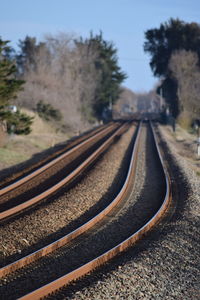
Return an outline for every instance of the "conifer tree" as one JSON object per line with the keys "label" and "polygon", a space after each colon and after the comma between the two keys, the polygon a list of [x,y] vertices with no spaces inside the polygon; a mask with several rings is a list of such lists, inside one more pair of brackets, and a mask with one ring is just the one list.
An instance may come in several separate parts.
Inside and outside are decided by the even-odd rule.
{"label": "conifer tree", "polygon": [[94,114],[97,118],[101,119],[104,112],[108,109],[110,105],[115,103],[117,100],[121,91],[120,85],[126,77],[127,77],[125,73],[121,71],[120,67],[118,65],[117,50],[114,46],[112,42],[109,42],[103,39],[102,31],[101,33],[95,36],[91,32],[90,38],[84,41],[78,41],[88,44],[88,47],[93,47],[98,52],[97,57],[95,61],[95,66],[100,75],[93,103],[93,110]]}
{"label": "conifer tree", "polygon": [[18,134],[26,134],[30,132],[30,127],[29,127],[32,122],[32,118],[29,117],[24,114],[22,114],[18,111],[17,113],[12,113],[9,109],[10,101],[16,98],[17,92],[22,89],[24,81],[16,79],[16,70],[17,72],[16,66],[13,59],[9,59],[10,55],[8,54],[13,50],[7,45],[9,41],[3,41],[0,37],[0,122],[6,121],[8,130]]}
{"label": "conifer tree", "polygon": [[171,19],[167,22],[161,24],[159,28],[155,28],[145,31],[145,37],[144,50],[150,54],[151,58],[150,65],[153,72],[155,76],[159,77],[162,81],[162,85],[158,88],[158,92],[160,92],[160,88],[162,88],[162,93],[169,105],[172,115],[176,118],[180,111],[180,105],[177,93],[177,89],[178,87],[177,82],[172,75],[169,65],[170,59],[174,52],[182,50],[191,51],[196,52],[199,58],[200,63],[200,24],[194,23],[187,23],[182,21],[178,19]]}
{"label": "conifer tree", "polygon": [[16,74],[16,66],[12,60],[7,59],[8,51],[10,51],[10,47],[7,46],[8,42],[9,41],[2,41],[0,38],[0,108],[2,109],[6,107],[9,103],[10,100],[16,97],[16,93],[21,89],[22,85],[24,82],[21,80],[16,79],[15,72]]}

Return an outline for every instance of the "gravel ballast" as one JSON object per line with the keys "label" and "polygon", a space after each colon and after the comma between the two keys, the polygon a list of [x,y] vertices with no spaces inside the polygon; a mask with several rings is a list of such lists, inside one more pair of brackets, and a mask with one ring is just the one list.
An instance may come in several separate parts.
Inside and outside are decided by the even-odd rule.
{"label": "gravel ballast", "polygon": [[[126,166],[125,162],[129,155],[127,149],[133,136],[136,127],[133,126],[128,132],[123,135],[103,157],[90,171],[82,180],[78,185],[62,195],[55,201],[42,205],[32,212],[25,215],[1,227],[0,231],[1,239],[0,243],[1,259],[2,266],[6,264],[49,243],[49,242],[66,234],[80,224],[72,222],[78,218],[81,218],[80,223],[84,221],[83,215],[87,220],[89,216],[88,211],[92,214],[102,208],[113,199],[113,195],[116,190],[116,186],[120,186],[123,181],[123,173]],[[90,207],[94,207],[93,211]]]}
{"label": "gravel ballast", "polygon": [[200,179],[198,175],[190,166],[187,161],[177,152],[176,142],[169,142],[166,131],[162,128],[162,145],[168,165],[169,163],[174,189],[174,213],[169,215],[156,230],[149,235],[141,242],[99,270],[90,275],[85,277],[78,282],[69,286],[55,298],[53,295],[52,299],[71,299],[75,300],[84,299],[93,299],[97,300],[108,299],[124,299],[147,300],[154,299],[195,300],[199,299],[200,281],[199,274],[200,264],[199,260],[200,246],[199,224],[200,208]]}

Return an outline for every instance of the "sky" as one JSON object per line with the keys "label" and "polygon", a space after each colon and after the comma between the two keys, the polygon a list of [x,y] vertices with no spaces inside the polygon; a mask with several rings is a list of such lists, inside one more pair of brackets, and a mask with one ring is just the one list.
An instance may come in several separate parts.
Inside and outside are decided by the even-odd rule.
{"label": "sky", "polygon": [[171,18],[178,18],[186,22],[200,22],[200,0],[33,0],[10,0],[6,1],[0,0],[1,5],[0,36],[3,40],[10,40],[13,47],[17,48],[19,39],[23,40],[27,36],[36,37],[38,41],[42,40],[45,34],[49,33],[53,34],[57,34],[61,32],[72,33],[78,36],[89,37],[90,32],[97,34],[102,30],[104,39],[113,42],[118,51],[118,63],[122,70],[127,74],[128,78],[124,81],[123,85],[135,92],[147,92],[153,88],[158,80],[153,75],[149,65],[150,57],[147,53],[144,53],[143,46],[145,39],[144,32],[150,29],[159,28],[160,24],[166,22]]}

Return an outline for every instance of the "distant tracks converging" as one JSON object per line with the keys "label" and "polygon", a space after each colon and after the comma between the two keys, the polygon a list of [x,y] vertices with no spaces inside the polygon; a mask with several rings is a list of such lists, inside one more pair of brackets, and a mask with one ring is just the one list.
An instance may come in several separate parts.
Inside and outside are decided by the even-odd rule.
{"label": "distant tracks converging", "polygon": [[[27,266],[24,270],[25,274],[31,274],[33,271],[33,279],[36,276],[35,269],[38,269],[38,278],[49,276],[49,279],[44,279],[45,284],[36,289],[32,287],[27,289],[30,293],[20,299],[38,299],[46,296],[72,281],[84,275],[98,267],[129,247],[155,226],[166,212],[171,200],[171,193],[170,180],[167,172],[165,168],[152,126],[140,124],[137,130],[137,136],[135,140],[130,162],[125,182],[119,193],[105,209],[86,223],[57,241],[1,269],[0,272],[1,276],[8,274],[41,258],[38,262],[38,267],[30,265],[26,271]],[[149,204],[147,199],[146,204],[149,209],[150,213],[146,215],[144,213],[139,222],[131,225],[130,221],[136,216],[128,209],[130,205],[143,209],[142,204],[138,204],[130,200],[134,193],[134,185],[139,172],[137,169],[138,160],[143,160],[140,156],[146,137],[148,140],[148,147],[151,149],[146,160],[149,161],[149,156],[156,161],[152,163],[150,174],[155,167],[156,174],[154,180],[158,180],[161,177],[163,191],[155,197],[160,197],[163,199],[158,199],[155,203]],[[62,257],[68,258],[65,264],[63,261],[63,266],[58,266],[58,271],[53,271],[57,260],[61,262]],[[103,244],[101,238],[107,240],[114,240],[102,246],[102,251],[96,249],[100,248],[97,243]],[[118,220],[124,225],[120,227],[116,238],[113,231],[118,225]],[[45,275],[42,272],[46,267],[47,273],[52,272],[58,273],[58,276]],[[51,257],[46,255],[61,247],[60,252],[55,251],[55,257],[53,252]],[[18,276],[23,278],[31,275],[23,275],[23,269],[21,269],[22,275],[16,275],[16,283]],[[125,217],[121,217],[121,212],[125,208]],[[89,228],[95,228],[90,234]],[[18,296],[22,296],[24,292],[19,292]],[[70,259],[72,266],[68,267]],[[67,244],[73,240],[73,244]],[[137,212],[137,214],[142,214],[142,212]],[[86,237],[83,235],[87,231]],[[122,129],[116,130],[121,132]],[[160,183],[156,182],[155,186]],[[65,270],[59,272],[63,268]],[[105,217],[109,215],[108,219]],[[107,237],[108,233],[109,239]]]}

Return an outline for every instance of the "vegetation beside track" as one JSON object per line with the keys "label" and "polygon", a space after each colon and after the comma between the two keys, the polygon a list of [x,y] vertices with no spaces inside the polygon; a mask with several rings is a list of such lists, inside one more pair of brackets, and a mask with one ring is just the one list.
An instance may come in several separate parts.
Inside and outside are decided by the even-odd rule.
{"label": "vegetation beside track", "polygon": [[32,125],[32,132],[28,135],[12,135],[8,136],[4,144],[0,149],[0,169],[8,168],[9,167],[22,162],[30,158],[37,153],[48,148],[53,146],[58,143],[68,140],[75,133],[69,132],[65,134],[60,132],[56,132],[56,130],[53,126],[51,122],[47,122],[41,119],[38,115],[26,110],[26,113],[30,115],[34,115],[34,121]]}

